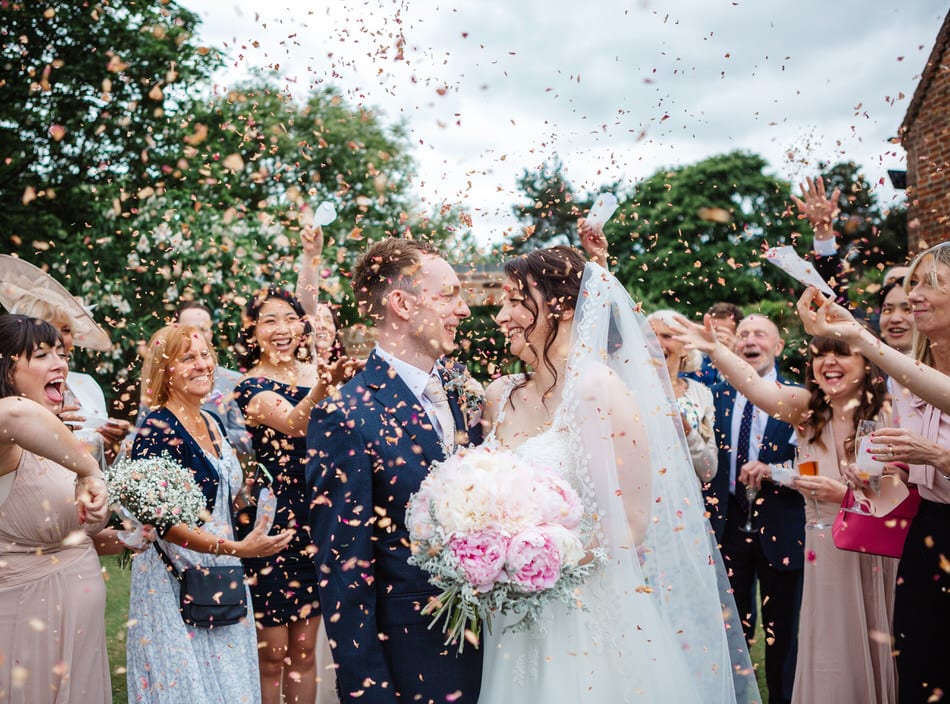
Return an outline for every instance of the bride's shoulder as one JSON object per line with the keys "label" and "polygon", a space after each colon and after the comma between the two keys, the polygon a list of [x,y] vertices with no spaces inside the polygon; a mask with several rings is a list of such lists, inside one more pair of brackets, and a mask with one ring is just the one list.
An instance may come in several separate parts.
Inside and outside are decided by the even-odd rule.
{"label": "bride's shoulder", "polygon": [[616,381],[619,377],[610,367],[600,361],[592,360],[586,360],[578,366],[575,373],[578,375],[578,379],[585,388],[592,384],[609,384]]}
{"label": "bride's shoulder", "polygon": [[523,380],[523,374],[515,374],[502,376],[492,381],[485,389],[485,397],[486,403],[496,406],[504,401],[512,388]]}

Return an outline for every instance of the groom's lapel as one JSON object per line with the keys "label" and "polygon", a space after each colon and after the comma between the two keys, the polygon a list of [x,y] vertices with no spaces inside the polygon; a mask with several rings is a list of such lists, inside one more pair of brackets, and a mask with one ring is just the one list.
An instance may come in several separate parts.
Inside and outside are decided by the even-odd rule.
{"label": "groom's lapel", "polygon": [[[422,453],[428,463],[445,459],[445,454],[438,434],[435,430],[429,417],[417,398],[393,368],[374,351],[368,359],[363,372],[367,387],[373,392],[376,400],[411,439],[417,445],[422,449]],[[380,438],[384,445],[390,438]]]}

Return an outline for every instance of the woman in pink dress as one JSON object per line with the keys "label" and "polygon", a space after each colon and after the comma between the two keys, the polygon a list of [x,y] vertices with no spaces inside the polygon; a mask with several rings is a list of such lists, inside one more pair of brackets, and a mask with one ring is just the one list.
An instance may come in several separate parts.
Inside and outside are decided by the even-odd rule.
{"label": "woman in pink dress", "polygon": [[105,586],[91,536],[102,527],[107,516],[105,483],[99,465],[54,413],[62,406],[67,370],[62,338],[52,325],[26,316],[7,315],[0,318],[0,566],[0,701],[21,704],[112,701],[105,637]]}
{"label": "woman in pink dress", "polygon": [[[892,655],[891,634],[897,559],[837,550],[829,528],[806,531],[806,561],[798,641],[798,651],[792,697],[793,704],[829,701],[838,704],[888,704],[897,701],[896,665]],[[809,362],[805,388],[774,384],[760,377],[745,360],[723,346],[710,330],[680,318],[687,331],[680,339],[707,353],[725,378],[757,407],[796,427],[801,456],[817,460],[818,476],[795,476],[793,486],[806,497],[806,514],[810,524],[818,520],[830,527],[844,497],[854,455],[853,444],[859,420],[890,421],[883,374],[873,363],[838,338],[815,336],[809,344]],[[743,482],[759,487],[763,480],[772,481],[771,468],[743,469]]]}

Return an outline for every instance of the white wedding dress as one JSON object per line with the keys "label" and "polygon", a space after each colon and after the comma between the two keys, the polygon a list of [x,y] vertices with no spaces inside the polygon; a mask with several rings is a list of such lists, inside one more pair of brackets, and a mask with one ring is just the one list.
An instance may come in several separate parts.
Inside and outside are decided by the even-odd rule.
{"label": "white wedding dress", "polygon": [[[741,704],[761,701],[722,561],[705,515],[675,400],[655,335],[620,283],[600,266],[588,264],[583,275],[560,405],[549,428],[511,449],[526,460],[554,469],[575,488],[584,503],[583,538],[604,551],[608,560],[578,589],[578,609],[557,602],[546,605],[537,623],[527,630],[505,629],[521,617],[498,614],[484,633],[484,660],[480,704],[668,703]],[[635,539],[624,499],[631,499],[629,478],[649,476],[632,505],[649,513],[644,536]],[[499,446],[496,429],[504,426],[505,402],[485,444]],[[632,426],[644,441],[632,457],[627,449],[638,444],[616,440],[628,437]],[[519,378],[511,377],[504,397],[506,401]]]}
{"label": "white wedding dress", "polygon": [[[659,615],[652,596],[643,588],[643,581],[628,584],[620,593],[601,572],[586,581],[577,598],[583,608],[570,608],[559,602],[548,604],[535,627],[528,630],[505,632],[505,628],[521,619],[519,615],[502,615],[493,619],[491,633],[485,636],[483,674],[479,704],[573,704],[577,702],[617,703],[634,702],[701,702],[699,695],[693,686],[686,662]],[[592,480],[581,457],[581,450],[559,411],[552,426],[512,450],[536,465],[550,467],[573,486],[583,500],[586,517],[597,513]],[[489,446],[499,446],[493,431],[484,442]],[[499,414],[498,425],[504,422],[504,410]],[[517,378],[512,376],[509,393]]]}

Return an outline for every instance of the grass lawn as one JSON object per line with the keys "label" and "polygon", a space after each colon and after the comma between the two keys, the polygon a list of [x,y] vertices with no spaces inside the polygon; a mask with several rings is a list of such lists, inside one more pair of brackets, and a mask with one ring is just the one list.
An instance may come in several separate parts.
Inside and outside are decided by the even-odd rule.
{"label": "grass lawn", "polygon": [[110,667],[112,675],[113,704],[128,704],[125,671],[126,655],[126,641],[128,614],[128,601],[130,581],[130,571],[119,566],[115,557],[101,557],[107,589],[106,618],[106,636]]}
{"label": "grass lawn", "polygon": [[[112,678],[113,704],[128,704],[125,670],[126,654],[126,641],[128,614],[128,599],[130,580],[130,573],[128,569],[119,567],[115,557],[102,557],[102,562],[107,589],[106,622],[106,634]],[[757,673],[757,677],[764,704],[768,704],[768,695],[765,684],[764,659],[765,636],[760,623],[757,627],[756,640],[751,649],[751,654]]]}

